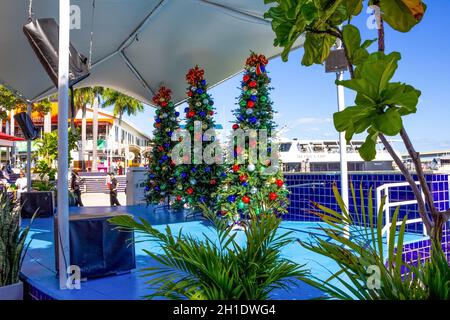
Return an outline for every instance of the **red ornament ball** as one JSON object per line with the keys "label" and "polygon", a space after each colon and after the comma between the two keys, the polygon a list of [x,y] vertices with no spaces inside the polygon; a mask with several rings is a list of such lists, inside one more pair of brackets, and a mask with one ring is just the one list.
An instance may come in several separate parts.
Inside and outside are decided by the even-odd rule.
{"label": "red ornament ball", "polygon": [[278,195],[274,192],[270,192],[269,197],[270,200],[273,201],[277,199]]}
{"label": "red ornament ball", "polygon": [[211,185],[216,185],[217,181],[215,179],[211,179],[210,182]]}
{"label": "red ornament ball", "polygon": [[179,194],[176,198],[177,201],[182,201],[182,198]]}
{"label": "red ornament ball", "polygon": [[249,108],[253,108],[255,103],[251,100],[250,99],[247,103],[247,107]]}
{"label": "red ornament ball", "polygon": [[194,188],[190,187],[185,191],[190,195],[192,195],[194,190],[192,189]]}
{"label": "red ornament ball", "polygon": [[247,196],[243,196],[242,199],[242,201],[246,204],[250,203],[250,198]]}
{"label": "red ornament ball", "polygon": [[239,178],[240,182],[244,182],[248,180],[246,179],[249,178],[245,175],[240,175]]}
{"label": "red ornament ball", "polygon": [[158,146],[158,151],[162,152],[163,150],[164,152],[164,147],[162,146]]}
{"label": "red ornament ball", "polygon": [[279,179],[277,180],[275,181],[277,182],[275,182],[278,187],[282,187],[284,183],[283,180]]}
{"label": "red ornament ball", "polygon": [[255,88],[257,86],[257,82],[255,81],[251,81],[249,84],[249,85],[251,88]]}
{"label": "red ornament ball", "polygon": [[166,107],[167,106],[167,102],[165,101],[164,100],[161,104],[162,107]]}
{"label": "red ornament ball", "polygon": [[250,80],[250,76],[248,75],[244,75],[243,77],[243,81],[246,82],[248,82]]}
{"label": "red ornament ball", "polygon": [[187,113],[187,117],[189,118],[193,118],[191,117],[195,116],[195,112],[194,111],[190,111]]}
{"label": "red ornament ball", "polygon": [[235,172],[238,172],[240,168],[241,167],[237,164],[236,164],[232,166],[232,170]]}
{"label": "red ornament ball", "polygon": [[240,127],[239,126],[238,124],[233,124],[232,128],[234,129],[232,130],[236,130]]}
{"label": "red ornament ball", "polygon": [[193,91],[187,91],[187,95],[190,97],[191,97],[193,93],[191,92]]}

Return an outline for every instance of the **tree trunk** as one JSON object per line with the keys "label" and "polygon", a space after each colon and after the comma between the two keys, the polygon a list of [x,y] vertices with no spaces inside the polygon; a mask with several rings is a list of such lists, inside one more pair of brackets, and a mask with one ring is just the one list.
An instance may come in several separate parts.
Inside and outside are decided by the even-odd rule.
{"label": "tree trunk", "polygon": [[93,153],[92,164],[91,171],[94,172],[98,172],[98,166],[97,159],[98,161],[97,151],[98,131],[98,109],[100,102],[100,97],[98,96],[94,98],[93,109],[93,139],[93,145],[92,149]]}
{"label": "tree trunk", "polygon": [[82,107],[82,119],[81,138],[81,142],[80,155],[79,160],[80,158],[81,168],[82,172],[86,172],[85,154],[86,150],[86,129],[87,125],[86,120],[86,106],[85,103]]}
{"label": "tree trunk", "polygon": [[50,133],[51,131],[51,111],[48,112],[48,113],[44,115],[44,133]]}

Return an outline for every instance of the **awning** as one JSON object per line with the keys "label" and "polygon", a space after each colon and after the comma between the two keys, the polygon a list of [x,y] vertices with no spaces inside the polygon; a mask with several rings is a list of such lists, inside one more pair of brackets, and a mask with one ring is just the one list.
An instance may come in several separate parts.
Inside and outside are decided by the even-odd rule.
{"label": "awning", "polygon": [[26,141],[26,139],[10,135],[3,133],[0,132],[0,140],[11,141]]}
{"label": "awning", "polygon": [[[91,75],[77,86],[98,86],[111,87],[151,105],[154,92],[163,84],[173,89],[174,102],[179,103],[185,99],[185,75],[188,69],[198,64],[205,69],[205,77],[210,85],[215,85],[243,70],[244,63],[251,50],[273,58],[280,53],[282,49],[273,47],[274,34],[269,21],[262,17],[268,6],[261,0],[129,0],[125,1],[97,0],[93,11],[93,0],[72,0],[70,4],[78,6],[80,15],[80,29],[71,30],[71,42],[79,52],[89,57],[91,32],[93,30],[92,71]],[[55,88],[33,52],[22,31],[22,27],[28,20],[28,0],[5,0],[0,2],[0,82],[11,88],[28,100],[33,101],[56,92]],[[33,0],[33,9],[36,18],[54,18],[58,20],[58,0]],[[73,19],[78,17],[75,9]],[[301,46],[300,40],[296,47]]]}

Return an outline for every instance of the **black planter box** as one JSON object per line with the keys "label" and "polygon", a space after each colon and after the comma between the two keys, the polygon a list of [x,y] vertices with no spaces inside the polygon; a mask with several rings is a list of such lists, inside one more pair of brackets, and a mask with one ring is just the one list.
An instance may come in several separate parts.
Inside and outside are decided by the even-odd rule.
{"label": "black planter box", "polygon": [[21,208],[21,214],[22,218],[31,218],[36,211],[36,217],[50,217],[54,215],[55,201],[54,192],[50,191],[33,191],[31,192],[25,192],[21,193],[20,200]]}
{"label": "black planter box", "polygon": [[[75,265],[79,267],[81,272],[81,278],[92,278],[108,276],[127,272],[136,267],[135,257],[134,232],[127,232],[122,230],[118,230],[116,226],[109,223],[108,219],[117,216],[124,215],[124,213],[100,213],[98,214],[74,214],[69,216],[70,265]],[[57,217],[55,217],[54,225],[55,243],[55,267],[58,272],[58,252],[59,248],[58,227]]]}

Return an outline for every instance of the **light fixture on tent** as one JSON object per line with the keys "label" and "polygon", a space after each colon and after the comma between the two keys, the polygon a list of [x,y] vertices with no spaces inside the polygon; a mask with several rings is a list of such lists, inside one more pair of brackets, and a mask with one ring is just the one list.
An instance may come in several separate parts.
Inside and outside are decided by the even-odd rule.
{"label": "light fixture on tent", "polygon": [[[28,11],[28,23],[23,26],[23,31],[35,53],[55,86],[58,87],[59,47],[59,27],[55,19],[51,18],[33,19],[32,6],[32,0],[30,0]],[[73,86],[90,75],[90,71],[92,52],[93,33],[91,30],[90,51],[90,55],[89,62],[87,57],[77,51],[74,46],[70,43],[69,52],[69,85],[71,92],[71,113],[74,118],[74,97]],[[21,113],[17,115],[17,120],[25,136],[33,136],[30,130],[34,126],[29,116]],[[92,21],[94,17],[95,0],[93,4]]]}
{"label": "light fixture on tent", "polygon": [[27,140],[34,140],[38,137],[39,133],[39,130],[37,129],[29,115],[25,112],[21,112],[13,116],[15,120],[16,121],[21,129],[24,136]]}
{"label": "light fixture on tent", "polygon": [[[51,18],[40,19],[32,20],[25,25],[24,24],[23,30],[30,44],[41,63],[56,87],[58,86],[58,69],[59,57],[58,53],[59,35],[59,27],[55,19]],[[77,51],[72,44],[70,44],[69,69],[69,87],[73,87],[77,83],[89,76],[90,72],[88,62],[88,58]]]}

